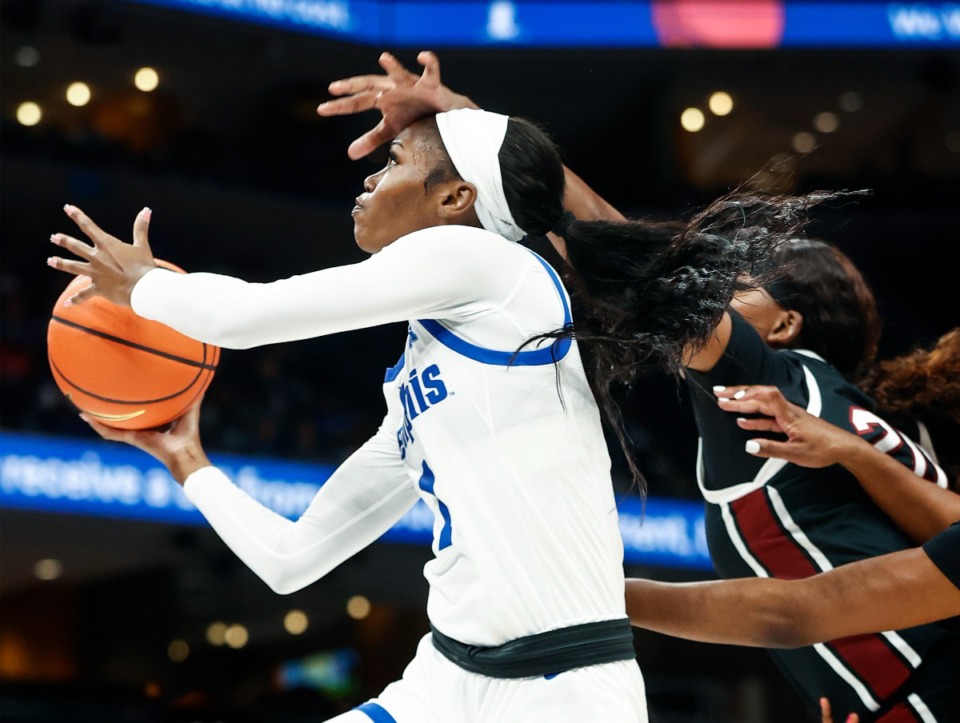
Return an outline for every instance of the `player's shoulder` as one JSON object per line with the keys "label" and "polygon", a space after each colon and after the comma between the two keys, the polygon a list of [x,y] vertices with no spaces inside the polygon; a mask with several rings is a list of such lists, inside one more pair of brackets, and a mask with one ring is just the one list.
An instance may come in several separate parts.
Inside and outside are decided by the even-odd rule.
{"label": "player's shoulder", "polygon": [[383,250],[391,255],[414,255],[427,259],[442,260],[453,264],[523,263],[529,260],[530,254],[521,246],[485,229],[475,227],[455,225],[441,225],[418,230],[402,236]]}

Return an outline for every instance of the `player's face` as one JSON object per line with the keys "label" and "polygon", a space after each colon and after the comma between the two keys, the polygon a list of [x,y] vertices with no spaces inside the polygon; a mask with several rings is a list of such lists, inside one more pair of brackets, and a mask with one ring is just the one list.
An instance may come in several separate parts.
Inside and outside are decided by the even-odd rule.
{"label": "player's face", "polygon": [[778,322],[784,310],[764,288],[758,288],[737,294],[730,304],[758,333],[763,339],[767,338]]}
{"label": "player's face", "polygon": [[796,343],[802,324],[802,317],[798,312],[786,309],[777,302],[766,289],[759,288],[737,294],[730,304],[757,332],[766,343],[775,348],[791,348]]}
{"label": "player's face", "polygon": [[433,137],[429,135],[421,121],[402,131],[390,145],[387,164],[381,171],[368,177],[364,183],[364,193],[358,197],[352,212],[355,238],[359,247],[370,253],[376,253],[403,235],[443,223],[438,213],[435,196],[427,191],[425,182],[440,152]]}

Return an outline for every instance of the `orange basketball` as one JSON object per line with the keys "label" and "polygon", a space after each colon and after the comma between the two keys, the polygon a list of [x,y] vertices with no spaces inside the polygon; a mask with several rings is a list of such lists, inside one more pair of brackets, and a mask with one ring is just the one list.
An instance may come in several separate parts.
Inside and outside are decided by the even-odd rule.
{"label": "orange basketball", "polygon": [[[187,337],[160,323],[140,318],[129,308],[118,306],[99,296],[66,308],[62,303],[91,282],[88,277],[77,277],[68,285],[55,304],[48,328],[47,342],[49,363],[57,386],[77,408],[99,422],[119,429],[148,429],[162,426],[183,414],[210,385],[219,360],[220,348]],[[157,259],[159,266],[182,273],[184,269]]]}

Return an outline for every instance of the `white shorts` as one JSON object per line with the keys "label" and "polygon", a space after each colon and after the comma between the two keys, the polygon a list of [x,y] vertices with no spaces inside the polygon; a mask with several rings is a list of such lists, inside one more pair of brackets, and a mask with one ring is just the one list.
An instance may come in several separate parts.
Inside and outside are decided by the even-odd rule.
{"label": "white shorts", "polygon": [[580,668],[547,678],[501,679],[484,676],[463,670],[448,660],[436,650],[428,633],[419,643],[417,653],[405,670],[401,679],[387,686],[378,697],[333,720],[340,723],[648,723],[644,681],[636,661],[624,661]]}

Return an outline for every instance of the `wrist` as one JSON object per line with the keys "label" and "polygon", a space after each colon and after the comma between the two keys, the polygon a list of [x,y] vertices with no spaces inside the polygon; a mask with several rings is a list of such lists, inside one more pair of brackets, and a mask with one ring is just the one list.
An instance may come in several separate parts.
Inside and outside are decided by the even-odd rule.
{"label": "wrist", "polygon": [[465,108],[474,109],[481,109],[478,105],[467,96],[448,91],[443,98],[440,104],[441,108],[441,112]]}
{"label": "wrist", "polygon": [[466,108],[479,110],[480,106],[473,101],[468,97],[464,95],[459,95],[458,98],[459,105],[456,107],[462,108]]}
{"label": "wrist", "polygon": [[837,463],[852,472],[871,459],[878,452],[871,443],[852,433],[845,435],[842,443],[833,445],[834,457]]}
{"label": "wrist", "polygon": [[188,477],[194,472],[211,464],[205,453],[199,446],[189,445],[175,452],[167,462],[167,468],[178,484],[183,485]]}
{"label": "wrist", "polygon": [[125,306],[132,308],[133,304],[132,300],[135,287],[149,272],[159,267],[156,265],[148,265],[144,264],[131,271],[125,283],[122,288],[121,295]]}

